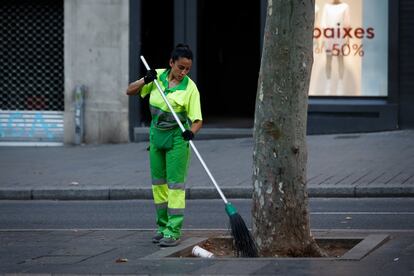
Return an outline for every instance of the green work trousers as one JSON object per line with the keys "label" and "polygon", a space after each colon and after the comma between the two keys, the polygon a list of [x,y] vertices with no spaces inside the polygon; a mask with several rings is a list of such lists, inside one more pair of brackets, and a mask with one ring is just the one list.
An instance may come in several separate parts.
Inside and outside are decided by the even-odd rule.
{"label": "green work trousers", "polygon": [[163,233],[164,237],[170,237],[177,239],[181,237],[181,230],[184,218],[185,200],[185,186],[190,156],[189,143],[182,138],[181,129],[178,127],[171,130],[161,130],[151,126],[150,135],[150,160],[152,183],[152,189],[154,201],[156,208],[156,221],[159,233]]}

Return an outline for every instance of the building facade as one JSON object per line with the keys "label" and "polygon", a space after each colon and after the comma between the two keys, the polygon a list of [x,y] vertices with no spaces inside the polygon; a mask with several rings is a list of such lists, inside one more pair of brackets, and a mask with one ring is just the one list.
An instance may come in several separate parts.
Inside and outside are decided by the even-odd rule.
{"label": "building facade", "polygon": [[[1,32],[0,47],[0,142],[21,142],[76,143],[80,133],[82,143],[121,143],[135,140],[137,130],[145,130],[150,120],[147,99],[124,96],[127,85],[144,74],[145,70],[139,59],[143,54],[152,67],[166,67],[171,49],[179,42],[190,44],[195,56],[191,76],[197,83],[200,90],[205,127],[252,128],[267,1],[263,0],[252,3],[210,0],[178,0],[170,1],[150,0],[32,0],[4,0],[0,7]],[[380,131],[414,127],[413,56],[411,52],[414,4],[408,0],[344,0],[334,6],[330,0],[315,0],[314,63],[309,93],[308,134]],[[76,94],[80,89],[84,95],[82,106],[77,105]]]}

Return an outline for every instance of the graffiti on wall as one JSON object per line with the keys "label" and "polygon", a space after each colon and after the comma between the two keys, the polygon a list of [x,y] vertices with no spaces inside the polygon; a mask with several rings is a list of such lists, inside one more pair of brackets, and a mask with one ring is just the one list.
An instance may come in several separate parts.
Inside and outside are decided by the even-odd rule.
{"label": "graffiti on wall", "polygon": [[37,137],[42,138],[53,139],[58,138],[59,134],[63,131],[63,124],[58,122],[63,120],[63,116],[59,116],[61,117],[57,119],[55,113],[53,117],[46,112],[32,112],[28,113],[23,111],[13,111],[15,112],[0,113],[0,138],[35,138]]}

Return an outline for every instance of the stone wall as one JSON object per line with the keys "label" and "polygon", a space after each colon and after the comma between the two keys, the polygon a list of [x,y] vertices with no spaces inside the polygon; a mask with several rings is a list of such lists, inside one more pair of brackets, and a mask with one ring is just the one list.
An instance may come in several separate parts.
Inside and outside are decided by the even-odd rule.
{"label": "stone wall", "polygon": [[85,101],[84,138],[84,143],[117,143],[128,142],[128,99],[125,93],[128,82],[129,9],[129,0],[64,0],[64,52],[65,94],[64,143],[69,144],[74,143],[75,137],[74,104],[74,90],[77,85],[84,85],[86,89]]}

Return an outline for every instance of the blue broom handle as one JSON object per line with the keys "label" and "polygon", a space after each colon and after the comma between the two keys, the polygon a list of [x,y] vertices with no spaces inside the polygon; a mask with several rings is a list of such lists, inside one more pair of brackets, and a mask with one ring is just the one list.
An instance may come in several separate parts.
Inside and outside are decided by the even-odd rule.
{"label": "blue broom handle", "polygon": [[[188,140],[192,148],[202,165],[206,172],[210,178],[225,204],[229,203],[228,202],[221,189],[218,185],[215,179],[204,161],[194,144],[192,140]],[[166,97],[163,92],[157,80],[155,78],[154,82],[165,102],[173,115],[174,118],[182,131],[183,132],[186,130],[176,114]],[[144,57],[141,54],[140,58],[147,70],[150,70],[150,68]]]}

